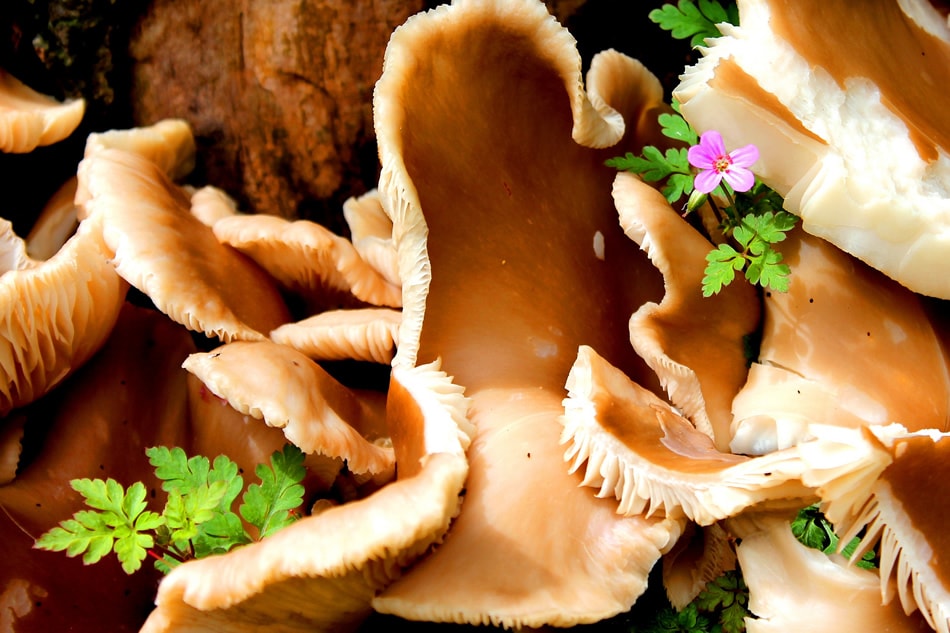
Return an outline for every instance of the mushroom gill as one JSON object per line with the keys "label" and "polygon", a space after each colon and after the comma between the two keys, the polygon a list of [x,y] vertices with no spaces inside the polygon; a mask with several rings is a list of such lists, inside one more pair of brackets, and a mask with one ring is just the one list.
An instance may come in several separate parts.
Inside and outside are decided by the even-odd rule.
{"label": "mushroom gill", "polygon": [[85,112],[85,100],[77,99],[60,102],[48,96],[38,93],[6,71],[0,68],[0,152],[13,153],[27,153],[40,146],[49,145],[67,138],[79,125]]}
{"label": "mushroom gill", "polygon": [[940,298],[950,298],[949,277],[938,274],[950,243],[950,127],[945,103],[945,88],[950,82],[950,29],[937,18],[929,0],[875,1],[857,9],[845,2],[754,0],[739,1],[741,26],[720,25],[725,36],[710,40],[701,60],[687,70],[673,95],[681,102],[684,115],[698,130],[719,129],[729,147],[755,142],[761,152],[756,173],[785,198],[786,208],[802,217],[804,231],[828,240],[915,291]]}
{"label": "mushroom gill", "polygon": [[733,451],[748,454],[762,454],[792,446],[808,437],[812,423],[853,427],[897,422],[911,430],[932,429],[946,430],[950,416],[950,367],[940,325],[922,298],[825,241],[794,230],[779,248],[792,271],[788,293],[767,293],[764,299],[764,324],[758,361],[752,365],[747,382],[733,403]]}
{"label": "mushroom gill", "polygon": [[2,220],[2,261],[0,265],[0,362],[0,415],[34,401],[61,382],[66,376],[87,361],[104,343],[118,317],[128,286],[117,274],[108,260],[102,240],[102,227],[98,219],[81,223],[78,229],[52,257],[45,261],[33,261],[26,253],[26,245],[13,232],[12,225]]}
{"label": "mushroom gill", "polygon": [[290,320],[289,311],[274,281],[254,263],[230,247],[218,242],[210,228],[191,215],[189,198],[172,183],[158,165],[142,156],[115,148],[106,148],[92,153],[81,162],[79,168],[80,190],[87,191],[80,202],[87,216],[96,216],[103,226],[103,240],[114,269],[133,286],[147,295],[162,312],[190,329],[223,340],[263,340],[267,332]]}
{"label": "mushroom gill", "polygon": [[630,347],[627,320],[639,306],[662,295],[662,281],[645,256],[620,230],[609,192],[614,173],[602,163],[607,157],[642,145],[641,123],[654,116],[663,94],[656,79],[636,61],[614,52],[601,54],[592,63],[584,92],[576,43],[538,1],[459,1],[410,18],[391,38],[373,102],[382,168],[379,188],[383,208],[391,213],[403,290],[403,315],[394,367],[399,369],[439,360],[472,402],[470,418],[477,431],[468,452],[470,471],[464,503],[444,542],[374,599],[375,609],[410,619],[520,627],[593,622],[627,610],[644,590],[648,571],[681,532],[680,521],[618,516],[613,502],[589,495],[565,469],[558,440],[565,380],[578,345],[584,342],[610,356],[613,362],[660,392],[656,378]]}

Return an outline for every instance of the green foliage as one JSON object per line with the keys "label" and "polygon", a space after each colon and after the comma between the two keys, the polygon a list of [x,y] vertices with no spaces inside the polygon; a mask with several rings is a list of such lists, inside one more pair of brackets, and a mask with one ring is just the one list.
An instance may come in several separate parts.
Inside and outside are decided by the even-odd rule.
{"label": "green foliage", "polygon": [[738,25],[738,10],[735,3],[729,3],[727,7],[714,0],[698,0],[698,4],[692,0],[679,0],[676,6],[669,4],[664,4],[661,8],[652,10],[648,15],[649,19],[665,30],[670,31],[672,37],[676,39],[685,39],[690,38],[690,45],[695,48],[704,44],[706,38],[717,37],[721,34],[716,24],[726,22]]}
{"label": "green foliage", "polygon": [[[628,152],[625,156],[607,159],[606,166],[638,174],[645,182],[665,182],[660,190],[672,206],[688,195],[687,214],[708,203],[720,219],[720,227],[727,241],[719,244],[707,254],[702,289],[705,298],[717,294],[741,273],[748,282],[769,290],[784,292],[788,290],[790,272],[781,255],[773,246],[782,241],[797,222],[797,217],[783,210],[784,201],[776,192],[758,181],[749,192],[734,192],[724,182],[710,195],[697,195],[693,185],[694,177],[685,148],[671,148],[663,152],[653,145],[644,147],[640,157]],[[673,103],[674,113],[662,113],[658,119],[662,133],[669,138],[691,145],[698,143],[699,135],[678,112],[678,104]]]}
{"label": "green foliage", "polygon": [[[657,182],[667,178],[666,185],[660,190],[672,205],[683,196],[691,193],[693,189],[693,176],[685,148],[670,148],[664,152],[651,145],[643,148],[641,157],[627,151],[625,156],[608,159],[605,163],[607,166],[637,174],[646,182]],[[680,114],[662,113],[658,120],[661,126],[661,131],[665,136],[691,144],[697,142],[698,135]]]}
{"label": "green foliage", "polygon": [[743,633],[745,629],[745,617],[754,617],[747,608],[749,596],[748,591],[740,572],[736,570],[727,572],[715,580],[709,583],[694,601],[678,612],[671,606],[658,610],[652,619],[641,626],[634,626],[630,633]]}
{"label": "green foliage", "polygon": [[[756,198],[749,199],[745,194],[736,194],[734,207],[738,209],[735,213],[738,218],[724,224],[724,230],[731,226],[733,239],[738,243],[741,251],[726,243],[721,244],[706,256],[707,265],[702,283],[703,295],[707,297],[720,292],[722,287],[732,282],[737,272],[744,271],[745,278],[754,285],[781,292],[788,290],[790,268],[782,262],[782,255],[774,249],[773,245],[785,240],[787,232],[795,226],[797,217],[782,210],[774,210],[761,204]],[[771,210],[760,211],[763,207]],[[760,214],[754,214],[757,208]]]}
{"label": "green foliage", "polygon": [[[817,505],[811,505],[800,510],[796,518],[791,525],[792,532],[799,541],[806,546],[829,554],[838,552],[840,541],[832,526],[822,513]],[[855,564],[859,567],[867,569],[876,569],[878,565],[875,551],[868,551]],[[860,539],[856,536],[840,552],[849,559],[860,543]]]}
{"label": "green foliage", "polygon": [[72,488],[81,494],[89,507],[99,511],[83,510],[75,513],[72,519],[63,522],[40,537],[36,543],[36,547],[53,551],[65,551],[70,558],[82,554],[84,563],[93,564],[114,550],[125,571],[130,574],[139,569],[147,551],[154,544],[152,536],[143,532],[151,531],[163,524],[164,519],[154,512],[147,511],[145,502],[146,490],[142,483],[133,484],[128,490],[112,478],[105,480],[78,479],[71,481]]}
{"label": "green foliage", "polygon": [[[254,540],[247,532],[240,517],[230,509],[245,486],[236,463],[222,455],[212,462],[204,456],[188,457],[181,448],[153,447],[145,451],[168,496],[162,514],[147,510],[145,484],[138,482],[126,489],[113,479],[103,480],[76,479],[70,482],[92,510],[82,510],[36,540],[36,548],[63,552],[72,557],[82,554],[84,563],[93,564],[114,550],[127,574],[137,571],[150,550],[156,559],[156,567],[165,573],[185,560],[224,552]],[[305,478],[304,455],[297,447],[287,444],[282,451],[273,452],[270,465],[261,464],[255,470],[262,483],[251,485],[242,497],[241,516],[258,530],[258,538],[262,538],[295,521],[298,515],[293,512],[303,501],[304,487],[299,483]]]}

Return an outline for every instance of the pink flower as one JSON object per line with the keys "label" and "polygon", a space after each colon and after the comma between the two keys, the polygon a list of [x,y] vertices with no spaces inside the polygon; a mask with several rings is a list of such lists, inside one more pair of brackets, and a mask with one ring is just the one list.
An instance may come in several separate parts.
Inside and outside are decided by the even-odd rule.
{"label": "pink flower", "polygon": [[694,178],[694,188],[702,193],[711,193],[724,178],[734,191],[743,192],[751,189],[755,181],[755,176],[748,168],[758,160],[759,154],[757,147],[751,144],[733,151],[727,154],[722,137],[718,131],[710,130],[701,135],[699,144],[689,148],[687,157],[690,164],[702,170]]}

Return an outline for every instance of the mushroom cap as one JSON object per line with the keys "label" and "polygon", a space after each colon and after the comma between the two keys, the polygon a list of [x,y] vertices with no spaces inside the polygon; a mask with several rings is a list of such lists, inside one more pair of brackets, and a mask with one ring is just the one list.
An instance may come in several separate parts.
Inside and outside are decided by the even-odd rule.
{"label": "mushroom cap", "polygon": [[224,191],[216,187],[208,185],[191,191],[191,213],[203,223],[211,227],[220,219],[238,214],[237,202]]}
{"label": "mushroom cap", "polygon": [[25,246],[7,221],[0,222],[0,232],[3,236],[4,270],[0,280],[0,306],[4,307],[0,319],[0,415],[36,400],[62,381],[67,375],[87,361],[104,343],[117,319],[128,288],[109,262],[103,245],[101,224],[97,221],[82,222],[77,231],[56,254],[44,262],[36,262],[27,257]]}
{"label": "mushroom cap", "polygon": [[400,478],[366,498],[330,508],[300,520],[260,542],[217,556],[181,564],[161,582],[156,600],[157,607],[141,630],[145,633],[174,630],[209,631],[259,631],[262,626],[275,631],[352,630],[370,614],[372,597],[442,536],[458,510],[468,469],[463,447],[468,441],[467,431],[456,424],[465,418],[466,400],[436,364],[394,371],[389,415],[399,441],[401,463]]}
{"label": "mushroom cap", "polygon": [[289,346],[316,360],[340,360],[349,359],[369,361],[384,364],[390,363],[394,355],[401,317],[401,311],[385,308],[367,308],[361,309],[327,311],[293,323],[284,324],[271,332],[270,337],[274,342]]}
{"label": "mushroom cap", "polygon": [[470,469],[462,511],[453,523],[443,543],[387,588],[372,603],[377,611],[413,620],[492,625],[507,627],[564,626],[593,622],[627,611],[645,589],[649,570],[680,535],[683,525],[677,520],[618,517],[613,502],[593,497],[566,473],[554,430],[561,408],[559,396],[540,390],[498,388],[472,394],[471,420],[477,430],[468,451]]}
{"label": "mushroom cap", "polygon": [[749,609],[757,618],[745,618],[747,633],[781,633],[798,630],[820,633],[834,633],[841,631],[844,622],[847,630],[857,630],[917,633],[928,629],[920,617],[909,617],[895,604],[885,605],[881,604],[878,575],[873,571],[851,565],[840,555],[827,555],[818,550],[806,547],[797,541],[787,521],[772,518],[763,522],[758,530],[742,534],[737,553],[744,580],[749,589]]}
{"label": "mushroom cap", "polygon": [[934,429],[947,430],[950,419],[950,367],[941,322],[922,298],[827,242],[796,229],[778,247],[791,271],[788,293],[767,293],[764,299],[764,323],[758,363],[752,366],[748,381],[733,403],[733,452],[760,454],[788,447],[808,437],[809,424],[851,426],[899,423],[911,430]]}
{"label": "mushroom cap", "polygon": [[27,153],[39,146],[50,145],[66,138],[79,126],[85,111],[85,102],[82,98],[61,102],[35,91],[4,70],[0,69],[0,152],[13,153]]}
{"label": "mushroom cap", "polygon": [[108,148],[124,150],[141,156],[154,163],[171,179],[176,181],[188,175],[194,169],[196,157],[196,143],[189,123],[183,119],[164,119],[151,125],[93,133],[87,137],[84,153],[84,157],[88,157],[97,152]]}
{"label": "mushroom cap", "polygon": [[437,361],[473,401],[471,419],[477,429],[469,454],[471,468],[464,505],[443,543],[374,600],[375,609],[407,618],[521,627],[592,622],[627,610],[644,589],[650,569],[683,528],[679,520],[619,517],[612,501],[594,498],[566,471],[558,441],[564,382],[580,342],[605,351],[616,365],[660,390],[656,376],[630,347],[627,321],[640,304],[662,297],[662,279],[639,248],[620,230],[609,188],[615,174],[602,163],[610,156],[639,149],[644,141],[637,127],[663,99],[659,82],[634,59],[608,51],[592,62],[585,89],[575,39],[535,0],[461,1],[413,17],[392,34],[373,101],[382,168],[379,189],[383,207],[392,219],[403,291],[403,314],[394,368]]}
{"label": "mushroom cap", "polygon": [[362,258],[351,243],[320,225],[306,220],[292,221],[269,215],[235,215],[219,219],[213,226],[215,236],[223,243],[227,244],[251,258],[283,285],[312,302],[319,303],[326,291],[350,293],[359,300],[370,304],[397,307],[401,302],[400,285],[391,283]]}
{"label": "mushroom cap", "polygon": [[390,283],[397,286],[402,284],[398,272],[398,259],[392,237],[392,221],[383,208],[378,189],[374,188],[361,196],[348,199],[344,202],[342,211],[350,232],[352,244],[362,258],[381,274]]}
{"label": "mushroom cap", "polygon": [[51,258],[63,245],[75,231],[79,221],[74,200],[78,185],[78,180],[74,175],[62,185],[46,203],[38,215],[25,239],[27,251],[30,257],[39,260],[45,260]]}
{"label": "mushroom cap", "polygon": [[665,295],[660,303],[647,302],[630,319],[630,342],[658,376],[672,403],[701,430],[707,433],[720,451],[727,452],[731,438],[732,402],[745,381],[747,373],[745,342],[759,327],[760,299],[750,284],[731,284],[712,297],[703,297],[701,289],[706,264],[705,255],[714,247],[670,207],[663,195],[631,174],[621,172],[614,181],[613,194],[624,232],[641,246],[664,277]]}
{"label": "mushroom cap", "polygon": [[857,11],[847,4],[809,0],[791,3],[768,0],[741,0],[740,5],[741,27],[721,26],[725,37],[709,40],[703,59],[687,70],[673,95],[681,102],[684,115],[698,130],[719,129],[729,147],[755,143],[760,153],[756,174],[785,197],[786,208],[802,217],[804,230],[830,241],[919,293],[950,299],[950,282],[946,276],[932,273],[944,263],[950,237],[950,135],[943,88],[950,83],[950,32],[933,21],[917,21],[915,16],[935,12],[927,0],[877,1]]}
{"label": "mushroom cap", "polygon": [[[885,603],[898,602],[907,614],[917,610],[934,630],[944,632],[950,630],[950,580],[945,563],[950,553],[946,532],[947,509],[945,503],[935,502],[950,493],[944,474],[950,453],[950,435],[933,432],[922,431],[915,433],[892,433],[882,439],[887,447],[889,462],[882,468],[862,473],[847,494],[840,494],[838,486],[830,486],[822,492],[822,508],[846,543],[859,534],[862,540],[851,559],[858,558],[871,547],[879,544],[880,568],[880,593]],[[892,601],[896,593],[900,600]]]}
{"label": "mushroom cap", "polygon": [[162,312],[192,330],[227,340],[264,340],[265,333],[290,320],[289,312],[273,280],[255,264],[229,246],[219,243],[210,229],[189,213],[189,200],[167,177],[159,166],[143,157],[123,150],[108,148],[94,152],[80,163],[79,177],[89,194],[81,203],[87,215],[98,215],[103,227],[103,238],[116,271],[132,285],[147,295]]}
{"label": "mushroom cap", "polygon": [[659,514],[674,517],[686,517],[701,525],[709,525],[757,504],[804,505],[801,501],[813,495],[799,480],[804,465],[795,451],[777,452],[755,459],[718,451],[708,436],[696,429],[667,403],[635,383],[588,347],[582,346],[568,380],[568,397],[564,403],[562,442],[568,445],[564,459],[572,462],[571,470],[584,469],[583,485],[599,488],[599,497],[616,497],[620,502],[617,511],[628,516]]}
{"label": "mushroom cap", "polygon": [[348,469],[356,473],[380,473],[393,469],[394,455],[385,438],[363,437],[362,428],[377,428],[372,420],[373,410],[364,407],[354,394],[334,379],[308,357],[289,347],[268,341],[243,342],[239,341],[224,345],[210,352],[192,354],[183,364],[184,368],[199,378],[212,393],[228,401],[231,406],[242,413],[264,421],[269,426],[280,428],[288,439],[306,453],[317,453],[346,460]]}

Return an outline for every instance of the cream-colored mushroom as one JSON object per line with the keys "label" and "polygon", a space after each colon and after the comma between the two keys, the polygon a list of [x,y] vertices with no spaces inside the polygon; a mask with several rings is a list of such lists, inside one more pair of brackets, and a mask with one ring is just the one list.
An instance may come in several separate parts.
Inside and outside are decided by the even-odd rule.
{"label": "cream-colored mushroom", "polygon": [[80,124],[85,111],[85,101],[81,99],[73,99],[61,102],[35,91],[6,71],[0,69],[0,152],[15,153],[23,153],[30,152],[39,146],[49,145],[67,138]]}
{"label": "cream-colored mushroom", "polygon": [[880,567],[879,594],[885,603],[899,603],[907,614],[917,610],[934,630],[945,633],[950,629],[950,591],[945,562],[950,554],[945,528],[947,517],[946,504],[940,502],[948,493],[946,472],[947,456],[950,451],[950,435],[924,431],[911,433],[898,429],[878,432],[884,445],[879,449],[882,454],[881,467],[856,473],[849,485],[833,483],[821,489],[822,508],[845,542],[861,534],[862,541],[852,557],[858,558],[871,547],[879,546]]}
{"label": "cream-colored mushroom", "polygon": [[137,154],[108,147],[92,153],[79,165],[79,177],[88,192],[80,202],[88,216],[97,216],[103,227],[103,240],[116,271],[132,285],[147,295],[162,312],[188,328],[223,340],[263,340],[267,332],[290,320],[289,312],[274,281],[255,264],[229,246],[219,243],[211,229],[190,214],[190,201],[167,177],[158,165]]}
{"label": "cream-colored mushroom", "polygon": [[216,395],[227,400],[231,406],[242,413],[264,421],[270,426],[280,428],[291,442],[306,452],[345,459],[349,470],[358,473],[369,472],[375,474],[391,471],[394,465],[394,455],[384,438],[370,436],[368,432],[380,426],[372,421],[374,411],[363,406],[353,393],[339,383],[305,355],[289,347],[266,341],[229,343],[210,352],[192,354],[183,364],[184,368],[195,375]]}
{"label": "cream-colored mushroom", "polygon": [[830,241],[919,293],[950,299],[949,277],[933,273],[942,267],[950,241],[950,130],[945,107],[945,86],[950,84],[950,29],[940,25],[929,0],[877,1],[855,10],[851,5],[808,0],[789,3],[766,0],[739,1],[741,26],[720,25],[725,36],[710,40],[701,61],[687,70],[674,93],[686,118],[699,130],[719,129],[729,147],[755,143],[760,153],[756,174],[785,197],[786,208],[802,217],[804,230]]}
{"label": "cream-colored mushroom", "polygon": [[628,318],[642,303],[662,297],[662,280],[644,254],[621,231],[609,193],[614,173],[602,161],[619,152],[640,150],[640,122],[652,121],[663,94],[656,79],[636,61],[612,51],[592,60],[585,93],[576,43],[539,2],[526,0],[460,1],[411,18],[392,35],[373,101],[382,168],[379,189],[383,208],[391,213],[403,290],[403,314],[393,366],[399,370],[438,359],[472,400],[471,419],[475,428],[465,500],[443,543],[373,600],[376,610],[410,619],[520,627],[589,623],[626,611],[644,590],[650,569],[680,534],[681,520],[619,516],[611,500],[597,499],[566,471],[558,439],[565,380],[579,343],[586,342],[659,391],[659,382],[629,346]]}
{"label": "cream-colored mushroom", "polygon": [[306,220],[291,221],[271,215],[236,215],[218,220],[213,227],[216,238],[245,254],[267,271],[286,288],[300,295],[311,304],[318,306],[327,302],[326,295],[330,295],[331,306],[337,299],[332,293],[350,294],[359,300],[373,305],[399,307],[401,300],[400,286],[391,283],[362,258],[351,243],[320,225]]}
{"label": "cream-colored mushroom", "polygon": [[298,322],[285,324],[272,331],[270,336],[273,341],[292,347],[315,360],[341,360],[346,359],[361,360],[389,364],[394,356],[401,317],[400,311],[384,308],[349,309],[323,312]]}
{"label": "cream-colored mushroom", "polygon": [[97,220],[82,223],[75,234],[47,261],[33,261],[26,253],[25,245],[7,221],[0,221],[2,256],[0,283],[0,393],[0,415],[34,401],[61,382],[66,376],[84,363],[102,346],[117,318],[128,288],[110,264],[102,240],[102,225]]}
{"label": "cream-colored mushroom", "polygon": [[841,555],[828,555],[803,545],[796,540],[787,521],[774,518],[762,520],[756,530],[742,533],[737,552],[740,567],[749,590],[749,608],[755,617],[747,617],[745,621],[747,633],[784,633],[795,630],[823,633],[835,633],[845,626],[848,630],[916,633],[926,628],[920,617],[908,617],[896,604],[882,605],[877,572],[850,565]]}
{"label": "cream-colored mushroom", "polygon": [[382,207],[382,202],[377,189],[373,189],[362,196],[351,198],[344,202],[342,212],[351,234],[351,242],[361,257],[382,275],[390,283],[397,286],[401,284],[398,274],[398,260],[392,237],[392,221]]}
{"label": "cream-colored mushroom", "polygon": [[795,231],[778,247],[791,271],[788,293],[767,293],[764,299],[764,323],[759,356],[749,372],[748,381],[733,403],[733,452],[757,455],[789,447],[808,438],[810,424],[826,424],[853,427],[897,422],[912,430],[932,428],[946,430],[950,416],[950,357],[941,333],[942,327],[922,298],[823,240]]}

